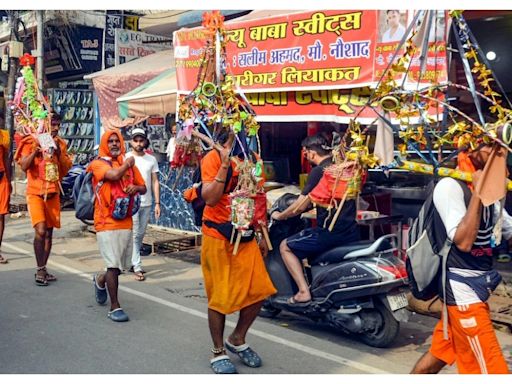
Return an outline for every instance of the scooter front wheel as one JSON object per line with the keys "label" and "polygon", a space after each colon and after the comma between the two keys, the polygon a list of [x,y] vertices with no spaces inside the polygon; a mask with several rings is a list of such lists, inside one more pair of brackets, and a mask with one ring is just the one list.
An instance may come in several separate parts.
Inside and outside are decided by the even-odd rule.
{"label": "scooter front wheel", "polygon": [[277,316],[281,311],[281,309],[276,308],[266,301],[263,305],[261,309],[260,308],[259,316],[266,318],[273,318]]}
{"label": "scooter front wheel", "polygon": [[361,334],[360,337],[365,344],[375,347],[384,348],[391,344],[397,336],[399,332],[400,325],[388,308],[380,302],[375,302],[375,308],[366,311],[366,315],[376,316],[376,327]]}

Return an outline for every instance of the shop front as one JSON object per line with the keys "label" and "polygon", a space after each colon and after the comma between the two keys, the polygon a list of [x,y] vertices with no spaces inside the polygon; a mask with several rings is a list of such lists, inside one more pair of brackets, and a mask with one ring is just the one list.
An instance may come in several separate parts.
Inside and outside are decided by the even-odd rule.
{"label": "shop front", "polygon": [[[393,142],[397,140],[396,132],[400,123],[391,112],[387,123],[396,129],[383,131],[379,121],[384,114],[380,104],[367,105],[383,74],[395,57],[404,51],[396,49],[405,41],[405,32],[394,39],[387,37],[386,11],[366,10],[316,11],[299,12],[260,19],[241,21],[236,20],[226,23],[228,75],[237,86],[239,94],[250,103],[261,126],[259,133],[263,158],[267,161],[267,171],[273,184],[270,188],[283,186],[288,191],[291,185],[300,186],[301,174],[307,172],[307,165],[302,162],[300,142],[307,136],[314,133],[322,133],[331,138],[334,132],[343,135],[350,120],[354,118],[373,133],[369,146],[391,162],[395,155]],[[426,177],[394,170],[384,173],[380,169],[371,172],[363,194],[367,201],[366,208],[388,215],[397,213],[407,219],[415,216],[422,202],[422,193]],[[420,68],[420,59],[411,60],[407,78],[401,80],[406,88],[419,87],[447,80],[446,32],[445,11],[435,14],[435,32],[427,36],[429,48],[426,52],[425,68]],[[178,95],[188,94],[197,84],[197,71],[205,44],[204,30],[197,28],[176,31],[173,38],[178,82]],[[412,199],[402,195],[392,200],[394,193],[406,186],[413,188]],[[399,11],[400,21],[404,26],[408,26],[414,15],[406,11]],[[435,119],[442,118],[442,108],[428,110],[429,116]],[[280,193],[278,189],[267,194]]]}

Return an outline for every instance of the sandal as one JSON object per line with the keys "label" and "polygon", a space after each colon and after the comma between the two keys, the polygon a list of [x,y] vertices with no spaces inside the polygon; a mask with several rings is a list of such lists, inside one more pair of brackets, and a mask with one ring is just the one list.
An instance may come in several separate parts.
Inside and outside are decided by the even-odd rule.
{"label": "sandal", "polygon": [[210,365],[215,374],[234,374],[238,373],[236,369],[236,368],[227,355],[221,355],[210,360]]}
{"label": "sandal", "polygon": [[224,344],[226,349],[231,352],[237,354],[244,364],[250,367],[254,368],[262,366],[262,361],[258,354],[246,343],[241,345],[236,346],[232,344],[226,339]]}
{"label": "sandal", "polygon": [[39,286],[48,286],[48,281],[47,283],[46,277],[43,277],[39,275],[37,273],[33,276],[35,276],[35,284]]}
{"label": "sandal", "polygon": [[145,279],[145,277],[142,271],[137,271],[139,272],[134,272],[135,280],[138,281],[144,281]]}
{"label": "sandal", "polygon": [[8,263],[8,259],[7,259],[0,255],[0,264],[6,264]]}

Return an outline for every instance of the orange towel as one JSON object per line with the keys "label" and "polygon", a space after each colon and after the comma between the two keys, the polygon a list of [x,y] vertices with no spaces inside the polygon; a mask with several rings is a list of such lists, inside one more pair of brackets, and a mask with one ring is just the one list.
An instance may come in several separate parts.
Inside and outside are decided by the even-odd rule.
{"label": "orange towel", "polygon": [[240,244],[237,255],[233,255],[233,246],[227,241],[203,234],[201,252],[201,262],[209,308],[224,314],[229,314],[240,310],[255,303],[263,300],[277,292],[272,283],[268,274],[259,248],[255,240]]}
{"label": "orange towel", "polygon": [[495,146],[491,153],[482,173],[480,182],[475,191],[480,198],[484,206],[488,206],[497,202],[505,198],[507,191],[506,184],[508,170],[507,172],[506,160],[508,152],[502,146]]}

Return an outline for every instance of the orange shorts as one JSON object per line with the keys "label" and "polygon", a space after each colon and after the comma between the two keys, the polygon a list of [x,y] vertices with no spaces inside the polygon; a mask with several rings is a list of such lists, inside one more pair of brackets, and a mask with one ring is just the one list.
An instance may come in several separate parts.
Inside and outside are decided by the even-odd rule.
{"label": "orange shorts", "polygon": [[432,345],[430,351],[435,357],[450,365],[456,362],[459,373],[468,374],[507,374],[509,371],[491,321],[489,308],[486,303],[481,302],[468,305],[448,306],[448,340],[443,339],[443,325],[442,318],[437,324],[433,333]]}
{"label": "orange shorts", "polygon": [[46,222],[47,228],[60,228],[60,195],[57,193],[52,196],[48,196],[46,201],[44,201],[44,196],[34,195],[31,194],[27,195],[27,201],[28,211],[31,218],[32,225],[33,227],[40,222]]}
{"label": "orange shorts", "polygon": [[9,183],[6,176],[4,175],[0,181],[0,215],[4,215],[9,213],[10,190],[10,188]]}

